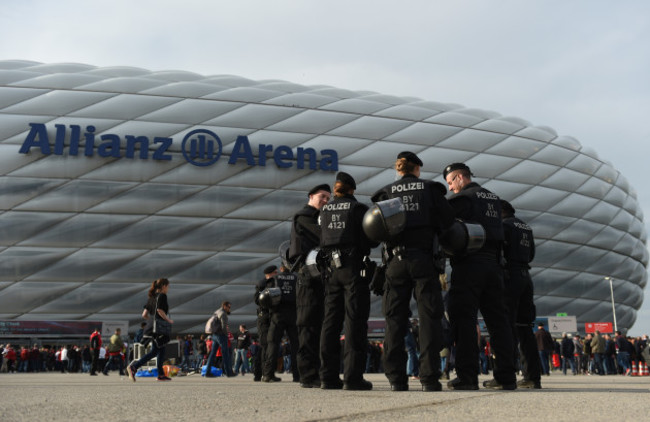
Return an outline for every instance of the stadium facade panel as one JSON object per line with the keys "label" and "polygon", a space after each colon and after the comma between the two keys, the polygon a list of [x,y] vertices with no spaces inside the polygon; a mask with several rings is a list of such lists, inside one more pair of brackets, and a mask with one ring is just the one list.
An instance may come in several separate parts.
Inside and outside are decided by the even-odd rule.
{"label": "stadium facade panel", "polygon": [[[447,163],[463,161],[471,167],[477,181],[511,203],[535,231],[537,252],[532,271],[538,315],[575,314],[579,323],[612,320],[608,277],[613,278],[618,328],[633,326],[647,280],[648,255],[643,217],[633,188],[613,166],[571,137],[560,136],[552,129],[489,111],[418,99],[323,86],[305,86],[278,80],[255,81],[236,76],[205,76],[183,71],[154,72],[132,67],[98,67],[80,64],[46,64],[28,61],[0,61],[0,320],[129,320],[132,330],[137,326],[148,286],[155,277],[171,278],[170,308],[178,332],[198,332],[222,299],[233,302],[232,322],[254,326],[253,284],[260,279],[264,266],[279,262],[276,249],[289,236],[291,216],[307,201],[306,191],[316,184],[333,182],[336,170],[348,171],[357,181],[357,198],[367,203],[373,191],[394,180],[393,160],[399,151],[412,150],[425,162],[422,177],[443,182],[441,172]],[[371,317],[381,317],[381,301],[374,296]]]}

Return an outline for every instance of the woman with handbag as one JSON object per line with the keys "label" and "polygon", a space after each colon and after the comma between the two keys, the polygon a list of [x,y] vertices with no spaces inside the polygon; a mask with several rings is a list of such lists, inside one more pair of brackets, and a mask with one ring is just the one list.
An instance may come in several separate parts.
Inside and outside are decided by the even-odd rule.
{"label": "woman with handbag", "polygon": [[165,278],[160,278],[153,282],[148,292],[148,300],[143,310],[142,317],[149,321],[144,330],[145,336],[151,336],[153,340],[151,350],[137,361],[131,363],[127,368],[127,372],[130,379],[135,382],[135,374],[137,370],[155,356],[158,373],[157,381],[167,381],[172,380],[164,374],[163,365],[165,357],[165,344],[170,340],[172,320],[168,315],[169,307],[167,299],[167,294],[169,287],[169,280]]}

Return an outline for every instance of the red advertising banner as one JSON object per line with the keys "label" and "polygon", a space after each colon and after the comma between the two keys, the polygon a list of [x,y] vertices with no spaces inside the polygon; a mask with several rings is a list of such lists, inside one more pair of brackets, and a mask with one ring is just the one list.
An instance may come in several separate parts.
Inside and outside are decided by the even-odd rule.
{"label": "red advertising banner", "polygon": [[585,324],[585,333],[593,333],[597,330],[601,333],[612,333],[614,332],[613,328],[613,324],[610,322],[589,322]]}

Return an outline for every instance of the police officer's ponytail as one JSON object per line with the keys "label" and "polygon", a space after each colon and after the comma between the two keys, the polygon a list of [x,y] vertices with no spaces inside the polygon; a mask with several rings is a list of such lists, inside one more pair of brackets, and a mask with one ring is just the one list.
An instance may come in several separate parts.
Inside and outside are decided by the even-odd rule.
{"label": "police officer's ponytail", "polygon": [[351,186],[340,181],[336,181],[333,188],[333,193],[335,197],[342,197],[346,195],[346,194],[350,194],[355,191],[353,190]]}
{"label": "police officer's ponytail", "polygon": [[353,194],[356,188],[356,182],[353,177],[349,174],[344,172],[339,172],[336,176],[336,180],[334,186],[333,192],[336,197],[342,197],[348,194]]}
{"label": "police officer's ponytail", "polygon": [[414,174],[415,170],[418,165],[412,162],[408,161],[404,158],[398,158],[395,164],[395,170],[403,174]]}

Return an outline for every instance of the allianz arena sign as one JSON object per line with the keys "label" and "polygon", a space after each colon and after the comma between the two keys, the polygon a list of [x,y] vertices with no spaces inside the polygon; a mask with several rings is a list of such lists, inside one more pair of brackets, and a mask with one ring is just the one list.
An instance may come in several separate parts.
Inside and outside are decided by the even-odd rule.
{"label": "allianz arena sign", "polygon": [[[44,155],[93,156],[147,160],[156,160],[169,161],[173,159],[170,149],[174,141],[172,137],[156,137],[152,139],[143,135],[121,135],[107,133],[96,136],[96,127],[90,124],[83,129],[80,125],[54,125],[55,133],[52,138],[45,123],[29,123],[30,129],[18,153],[27,154],[35,149]],[[291,168],[295,165],[297,169],[332,171],[338,171],[338,153],[332,149],[323,149],[318,152],[314,149],[298,147],[295,154],[291,147],[284,145],[259,144],[257,151],[257,160],[250,142],[247,136],[241,135],[236,139],[227,164],[234,165],[243,162],[249,166],[258,166],[265,167],[267,163],[267,153],[277,168]],[[182,139],[181,148],[184,159],[195,166],[204,167],[215,164],[222,155],[223,145],[218,135],[208,129],[195,129],[186,134]]]}

